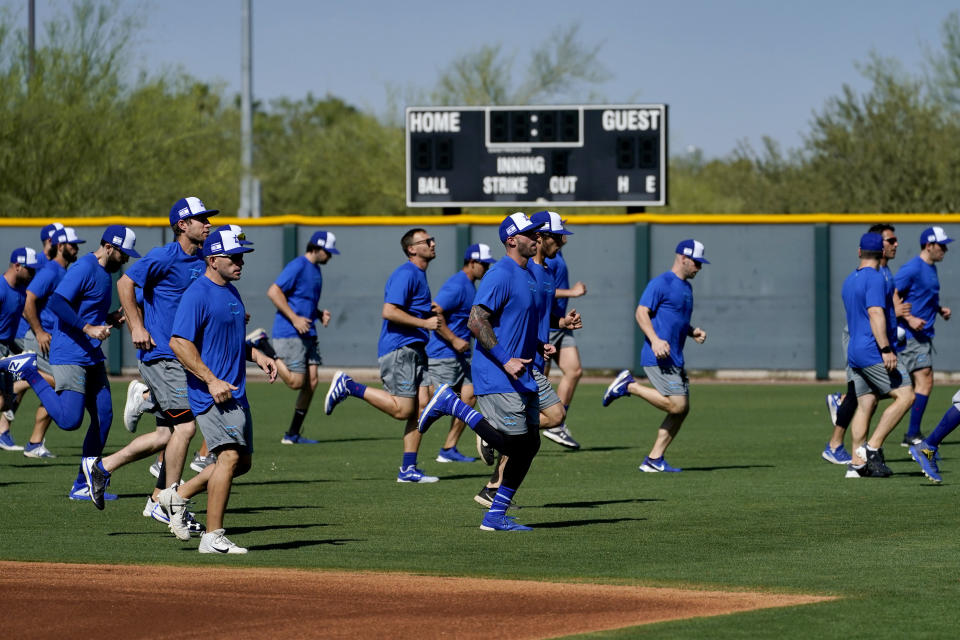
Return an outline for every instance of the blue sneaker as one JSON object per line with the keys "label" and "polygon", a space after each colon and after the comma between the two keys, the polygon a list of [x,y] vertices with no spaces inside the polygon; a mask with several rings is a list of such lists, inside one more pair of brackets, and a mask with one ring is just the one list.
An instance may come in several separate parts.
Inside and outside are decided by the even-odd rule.
{"label": "blue sneaker", "polygon": [[444,415],[451,415],[451,410],[454,403],[458,398],[455,392],[451,390],[448,384],[443,384],[434,394],[421,413],[418,423],[418,432],[425,433],[433,423]]}
{"label": "blue sneaker", "polygon": [[34,443],[28,442],[28,444],[23,447],[23,454],[25,457],[36,458],[56,458],[56,455],[52,453],[49,449],[45,447],[45,441],[41,441],[40,443]]}
{"label": "blue sneaker", "polygon": [[838,393],[831,393],[826,395],[826,403],[831,419],[831,424],[835,426],[837,423],[837,418],[839,406],[841,402],[842,394]]}
{"label": "blue sneaker", "polygon": [[11,451],[22,451],[24,447],[16,445],[13,439],[10,431],[9,430],[0,435],[0,449]]}
{"label": "blue sneaker", "polygon": [[326,415],[331,415],[335,406],[347,398],[349,395],[347,388],[347,381],[351,379],[342,371],[337,371],[334,375],[330,386],[325,398],[324,409]]}
{"label": "blue sneaker", "polygon": [[938,465],[935,460],[936,447],[933,447],[924,441],[917,445],[911,445],[908,450],[911,456],[919,465],[924,475],[934,483],[940,483],[942,479],[939,473]]}
{"label": "blue sneaker", "polygon": [[272,358],[276,358],[276,353],[269,341],[269,336],[263,328],[257,328],[245,336],[245,343],[250,346],[256,348],[265,354]]}
{"label": "blue sneaker", "polygon": [[851,462],[852,458],[848,451],[845,449],[843,444],[841,444],[835,449],[831,449],[828,442],[825,446],[825,448],[821,455],[823,459],[834,464],[847,464]]}
{"label": "blue sneaker", "polygon": [[453,447],[449,449],[441,449],[435,461],[443,463],[457,462],[470,463],[476,461],[478,458],[465,456],[458,451],[456,447]]}
{"label": "blue sneaker", "polygon": [[681,472],[682,468],[674,468],[662,457],[658,459],[651,459],[648,455],[638,469],[644,472]]}
{"label": "blue sneaker", "polygon": [[630,371],[625,369],[620,372],[606,390],[602,399],[602,406],[606,407],[615,399],[628,395],[627,387],[631,383],[635,381]]}
{"label": "blue sneaker", "polygon": [[397,478],[397,483],[434,483],[438,481],[439,477],[426,475],[423,471],[412,465],[405,468],[400,468]]}
{"label": "blue sneaker", "polygon": [[[80,486],[74,485],[68,496],[71,500],[86,501],[91,500],[90,493],[88,488],[85,484]],[[116,500],[118,496],[115,494],[104,492],[103,496],[103,500]]]}
{"label": "blue sneaker", "polygon": [[529,531],[533,529],[515,522],[513,517],[501,513],[493,514],[488,511],[485,515],[479,529],[486,531]]}
{"label": "blue sneaker", "polygon": [[18,355],[6,357],[0,360],[0,370],[7,370],[15,379],[22,379],[23,376],[31,372],[37,372],[36,359],[36,353],[32,352],[25,352]]}
{"label": "blue sneaker", "polygon": [[285,433],[281,440],[281,444],[289,445],[300,444],[316,444],[320,441],[306,438],[299,434],[295,434]]}

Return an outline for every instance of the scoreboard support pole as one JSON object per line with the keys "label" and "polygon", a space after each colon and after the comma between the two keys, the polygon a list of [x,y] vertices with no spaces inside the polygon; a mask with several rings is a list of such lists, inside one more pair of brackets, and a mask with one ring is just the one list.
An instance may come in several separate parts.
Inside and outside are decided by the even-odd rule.
{"label": "scoreboard support pole", "polygon": [[[649,223],[640,223],[635,225],[634,232],[635,238],[634,261],[634,300],[638,302],[650,278],[650,251],[651,235]],[[635,377],[644,377],[641,361],[641,351],[646,337],[634,320],[633,326],[634,332],[634,361],[632,370]]]}

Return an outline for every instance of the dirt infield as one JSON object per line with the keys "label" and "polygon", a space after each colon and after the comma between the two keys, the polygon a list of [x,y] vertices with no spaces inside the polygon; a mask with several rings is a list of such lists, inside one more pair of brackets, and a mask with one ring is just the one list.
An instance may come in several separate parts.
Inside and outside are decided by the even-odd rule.
{"label": "dirt infield", "polygon": [[267,569],[197,568],[0,562],[0,594],[6,611],[18,614],[4,616],[3,633],[8,638],[90,637],[159,638],[229,637],[236,639],[273,637],[294,638],[368,638],[372,637],[465,638],[546,638],[700,616],[710,616],[764,608],[792,606],[830,600],[830,597],[499,580],[427,577],[407,574],[324,572]]}

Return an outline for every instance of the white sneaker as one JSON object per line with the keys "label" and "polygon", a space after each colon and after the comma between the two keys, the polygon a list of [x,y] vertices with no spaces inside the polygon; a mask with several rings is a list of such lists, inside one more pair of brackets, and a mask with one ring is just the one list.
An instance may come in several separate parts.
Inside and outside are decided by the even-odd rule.
{"label": "white sneaker", "polygon": [[147,406],[143,398],[143,393],[148,391],[148,386],[139,380],[134,380],[129,383],[127,391],[123,417],[125,428],[132,433],[136,432],[139,421]]}
{"label": "white sneaker", "polygon": [[198,549],[199,553],[234,554],[246,554],[248,550],[235,544],[225,536],[225,530],[221,528],[210,532],[204,533],[201,537],[200,543]]}
{"label": "white sneaker", "polygon": [[156,459],[153,464],[149,468],[149,473],[156,478],[158,478],[161,470],[161,463],[159,459]]}
{"label": "white sneaker", "polygon": [[157,501],[166,513],[169,520],[169,529],[177,538],[183,541],[190,541],[190,529],[186,518],[187,506],[190,502],[182,497],[176,492],[177,484],[160,492]]}

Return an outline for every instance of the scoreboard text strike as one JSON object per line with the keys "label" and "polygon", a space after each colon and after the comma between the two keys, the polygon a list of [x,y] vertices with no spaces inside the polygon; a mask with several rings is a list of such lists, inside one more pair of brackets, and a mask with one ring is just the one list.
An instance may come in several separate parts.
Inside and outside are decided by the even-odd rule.
{"label": "scoreboard text strike", "polygon": [[662,206],[667,204],[667,105],[644,105],[483,107],[411,107],[406,109],[407,205],[413,207],[503,206],[532,204],[558,206]]}

